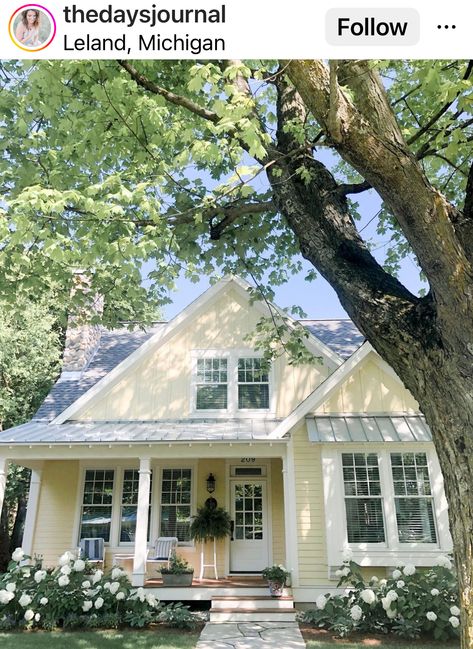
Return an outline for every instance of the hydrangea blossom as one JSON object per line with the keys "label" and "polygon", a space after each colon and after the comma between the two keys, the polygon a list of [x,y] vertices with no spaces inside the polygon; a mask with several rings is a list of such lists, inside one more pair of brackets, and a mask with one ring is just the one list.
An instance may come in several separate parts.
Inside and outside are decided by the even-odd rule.
{"label": "hydrangea blossom", "polygon": [[105,590],[109,590],[111,585],[111,583],[110,582],[106,582],[103,586],[104,591]]}
{"label": "hydrangea blossom", "polygon": [[372,576],[370,579],[370,583],[374,583],[372,584],[379,582],[379,578],[376,576]]}
{"label": "hydrangea blossom", "polygon": [[316,605],[319,610],[323,610],[325,607],[327,602],[327,598],[323,595],[319,595],[316,599]]}
{"label": "hydrangea blossom", "polygon": [[80,559],[78,559],[74,562],[73,566],[73,570],[76,572],[80,572],[84,571],[86,565],[84,560]]}
{"label": "hydrangea blossom", "polygon": [[90,589],[91,585],[91,582],[88,580],[86,580],[82,582],[81,587],[84,589]]}
{"label": "hydrangea blossom", "polygon": [[7,583],[6,587],[5,587],[8,592],[14,593],[16,589],[16,583],[14,582],[10,582],[8,583]]}
{"label": "hydrangea blossom", "polygon": [[440,593],[440,591],[436,588],[434,588],[430,591],[432,596],[434,596],[434,597],[439,595]]}
{"label": "hydrangea blossom", "polygon": [[103,575],[103,571],[99,570],[98,570],[93,574],[92,579],[93,584],[95,584],[100,581]]}
{"label": "hydrangea blossom", "polygon": [[27,609],[24,614],[24,619],[27,621],[31,621],[34,617],[34,611],[31,609]]}
{"label": "hydrangea blossom", "polygon": [[35,572],[34,577],[35,582],[39,584],[40,583],[45,579],[47,574],[45,570],[39,570]]}
{"label": "hydrangea blossom", "polygon": [[22,548],[16,548],[12,554],[12,559],[13,561],[18,562],[22,561],[25,555],[24,550],[23,552]]}
{"label": "hydrangea blossom", "polygon": [[74,556],[71,551],[67,551],[60,557],[59,561],[59,565],[62,566],[69,564],[74,558]]}
{"label": "hydrangea blossom", "polygon": [[350,569],[348,567],[344,567],[341,571],[341,576],[345,577],[349,575],[350,573]]}
{"label": "hydrangea blossom", "polygon": [[82,608],[83,612],[88,612],[92,607],[94,602],[87,600],[83,602]]}
{"label": "hydrangea blossom", "polygon": [[28,594],[24,593],[23,592],[18,602],[20,606],[25,607],[26,607],[31,603],[32,599]]}
{"label": "hydrangea blossom", "polygon": [[61,567],[60,572],[64,575],[70,575],[72,571],[70,566],[66,564]]}
{"label": "hydrangea blossom", "polygon": [[64,575],[64,574],[59,577],[58,582],[59,586],[64,587],[70,584],[70,580],[68,576],[69,575]]}
{"label": "hydrangea blossom", "polygon": [[123,572],[121,569],[121,568],[116,567],[112,569],[111,576],[114,581],[115,580],[119,579],[123,574]]}
{"label": "hydrangea blossom", "polygon": [[384,596],[381,600],[382,605],[384,610],[386,611],[390,608],[391,602],[391,601],[389,598],[385,597]]}
{"label": "hydrangea blossom", "polygon": [[386,579],[383,579],[379,580],[379,585],[381,586],[385,586],[387,584],[387,580]]}
{"label": "hydrangea blossom", "polygon": [[460,622],[459,618],[455,616],[451,616],[449,619],[449,621],[451,625],[453,628],[457,628],[459,626]]}
{"label": "hydrangea blossom", "polygon": [[95,609],[99,609],[103,606],[104,602],[104,600],[102,597],[98,597],[95,601],[94,605]]}
{"label": "hydrangea blossom", "polygon": [[145,598],[145,593],[144,588],[140,587],[139,587],[136,592],[136,597],[142,602],[144,602]]}
{"label": "hydrangea blossom", "polygon": [[392,576],[394,580],[398,579],[402,576],[402,572],[398,569],[397,569],[393,571]]}
{"label": "hydrangea blossom", "polygon": [[0,604],[8,604],[14,597],[15,596],[13,592],[10,592],[4,589],[3,589],[1,590],[0,591]]}
{"label": "hydrangea blossom", "polygon": [[347,561],[348,562],[352,560],[353,556],[353,552],[351,548],[347,547],[345,547],[342,554],[343,561]]}
{"label": "hydrangea blossom", "polygon": [[402,580],[398,580],[396,584],[396,587],[399,588],[403,588],[405,586],[405,582]]}
{"label": "hydrangea blossom", "polygon": [[362,618],[363,612],[360,606],[356,605],[354,605],[350,610],[350,615],[351,617],[355,622],[360,620]]}
{"label": "hydrangea blossom", "polygon": [[416,570],[415,566],[411,564],[407,564],[403,569],[403,571],[402,571],[405,576],[411,576],[415,574]]}
{"label": "hydrangea blossom", "polygon": [[439,555],[436,560],[436,565],[449,569],[452,569],[452,563],[448,557],[444,555]]}
{"label": "hydrangea blossom", "polygon": [[434,622],[437,620],[437,616],[435,612],[431,611],[430,611],[428,612],[427,612],[426,616],[428,620]]}
{"label": "hydrangea blossom", "polygon": [[121,600],[125,599],[125,593],[122,591],[121,591],[116,594],[116,600],[120,601]]}
{"label": "hydrangea blossom", "polygon": [[118,582],[114,582],[110,584],[109,590],[111,594],[116,594],[118,591],[120,587],[120,583]]}
{"label": "hydrangea blossom", "polygon": [[35,622],[39,622],[41,617],[41,614],[40,613],[36,613],[34,617]]}
{"label": "hydrangea blossom", "polygon": [[49,601],[47,597],[42,597],[40,600],[40,605],[41,605],[45,606],[44,605],[48,604],[48,600]]}
{"label": "hydrangea blossom", "polygon": [[454,616],[458,617],[460,614],[460,610],[457,606],[453,605],[455,606],[450,607],[450,613]]}
{"label": "hydrangea blossom", "polygon": [[376,596],[373,590],[371,589],[365,589],[361,591],[360,596],[364,602],[370,605],[374,603],[376,600]]}
{"label": "hydrangea blossom", "polygon": [[386,593],[386,598],[390,601],[392,602],[397,600],[398,599],[398,595],[395,590],[391,590]]}

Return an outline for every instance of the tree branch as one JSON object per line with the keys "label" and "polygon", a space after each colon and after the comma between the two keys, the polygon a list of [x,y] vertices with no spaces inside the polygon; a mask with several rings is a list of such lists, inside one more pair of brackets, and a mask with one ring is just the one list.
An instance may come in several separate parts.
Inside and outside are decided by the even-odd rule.
{"label": "tree branch", "polygon": [[249,203],[236,205],[224,206],[215,210],[214,213],[209,214],[209,218],[212,219],[219,215],[223,215],[223,219],[215,224],[211,222],[210,229],[210,236],[211,240],[218,240],[226,229],[238,219],[242,216],[252,214],[258,214],[273,210],[275,210],[275,205],[273,201],[269,201],[264,203]]}
{"label": "tree branch", "polygon": [[463,213],[465,218],[469,221],[473,221],[473,161],[469,171],[468,178],[466,188],[466,194],[464,204]]}
{"label": "tree branch", "polygon": [[129,73],[138,85],[152,93],[163,97],[169,102],[177,106],[183,107],[196,115],[213,123],[217,123],[220,119],[216,113],[203,107],[184,96],[178,95],[166,89],[159,86],[142,74],[127,60],[118,60],[118,64]]}

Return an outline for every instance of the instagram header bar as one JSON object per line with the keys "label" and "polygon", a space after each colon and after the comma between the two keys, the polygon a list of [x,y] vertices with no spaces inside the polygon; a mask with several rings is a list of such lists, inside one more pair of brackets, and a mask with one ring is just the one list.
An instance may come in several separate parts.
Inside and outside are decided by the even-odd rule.
{"label": "instagram header bar", "polygon": [[472,58],[471,33],[473,9],[469,3],[452,5],[436,0],[424,5],[417,1],[396,6],[395,2],[378,3],[372,7],[350,2],[343,4],[307,3],[299,0],[294,3],[239,0],[170,0],[132,3],[128,0],[79,0],[64,2],[41,0],[41,4],[27,4],[3,0],[0,9],[0,29],[4,32],[0,44],[1,58],[100,59],[126,58],[175,59],[190,58],[219,59],[236,57],[265,58]]}

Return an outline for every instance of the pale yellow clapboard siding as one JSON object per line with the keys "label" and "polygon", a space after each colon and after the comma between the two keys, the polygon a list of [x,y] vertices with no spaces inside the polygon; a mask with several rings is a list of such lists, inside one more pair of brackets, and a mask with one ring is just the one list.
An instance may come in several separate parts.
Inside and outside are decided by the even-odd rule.
{"label": "pale yellow clapboard siding", "polygon": [[[198,349],[236,349],[247,348],[251,345],[245,340],[245,336],[253,331],[259,319],[259,314],[238,292],[230,288],[197,317],[193,318],[185,328],[181,330],[160,348],[151,353],[132,371],[77,417],[82,420],[155,419],[168,418],[182,418],[190,415],[191,386],[191,351]],[[281,418],[294,409],[327,375],[326,367],[318,364],[295,367],[288,364],[282,357],[274,363],[274,384],[277,405],[276,414]]]}
{"label": "pale yellow clapboard siding", "polygon": [[395,378],[381,368],[375,359],[374,353],[370,353],[360,365],[332,395],[316,409],[318,413],[328,413],[333,414],[339,412],[347,413],[352,412],[356,413],[365,412],[419,412],[419,406],[408,390],[403,387]]}
{"label": "pale yellow clapboard siding", "polygon": [[79,477],[79,461],[48,461],[44,463],[43,474],[39,502],[39,506],[33,544],[33,553],[44,557],[44,565],[49,566],[56,564],[59,556],[66,550],[71,550],[73,528],[77,504],[77,492]]}

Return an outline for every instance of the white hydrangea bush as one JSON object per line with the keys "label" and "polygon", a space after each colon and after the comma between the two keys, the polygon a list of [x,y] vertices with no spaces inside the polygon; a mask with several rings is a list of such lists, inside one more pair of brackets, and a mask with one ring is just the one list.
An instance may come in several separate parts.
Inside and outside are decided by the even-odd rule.
{"label": "white hydrangea bush", "polygon": [[152,593],[147,592],[142,588],[134,589],[124,571],[117,567],[105,573],[82,559],[76,559],[69,551],[63,555],[55,568],[44,570],[40,564],[24,554],[20,548],[13,553],[7,572],[0,576],[0,629],[31,627],[50,629],[57,627],[113,627],[124,624],[131,626],[146,626],[157,619],[159,612],[159,602]]}
{"label": "white hydrangea bush", "polygon": [[460,617],[456,580],[453,571],[453,564],[449,557],[443,556],[438,557],[436,565],[430,568],[418,568],[411,564],[396,566],[387,579],[380,579],[375,576],[368,580],[364,578],[360,567],[347,555],[342,566],[335,573],[339,579],[338,586],[346,588],[343,595],[318,595],[315,605],[315,609],[305,612],[302,617],[303,621],[331,630],[343,636],[355,631],[374,633],[394,633],[404,638],[430,637],[443,641],[459,635]]}

